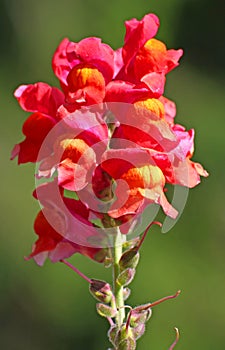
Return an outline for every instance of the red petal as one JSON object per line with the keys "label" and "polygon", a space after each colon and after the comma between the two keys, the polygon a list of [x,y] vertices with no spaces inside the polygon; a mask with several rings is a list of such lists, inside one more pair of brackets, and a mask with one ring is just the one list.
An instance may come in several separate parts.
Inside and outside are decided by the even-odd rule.
{"label": "red petal", "polygon": [[55,117],[58,107],[64,102],[64,96],[62,92],[58,89],[54,87],[52,87],[45,83],[40,82],[32,85],[22,85],[16,90],[14,94],[18,101],[20,105],[25,111],[34,112],[39,112],[50,116]]}

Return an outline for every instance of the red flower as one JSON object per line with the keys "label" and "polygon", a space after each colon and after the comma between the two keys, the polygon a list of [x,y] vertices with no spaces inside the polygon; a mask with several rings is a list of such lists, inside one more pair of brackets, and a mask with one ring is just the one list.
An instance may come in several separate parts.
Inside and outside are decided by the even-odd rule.
{"label": "red flower", "polygon": [[161,205],[166,215],[176,218],[177,212],[168,202],[164,193],[165,178],[160,168],[156,166],[153,160],[147,151],[138,149],[121,149],[119,150],[109,150],[104,154],[101,166],[116,182],[116,200],[108,212],[111,217],[116,218],[129,214],[134,214],[144,210],[147,204],[155,203]]}
{"label": "red flower", "polygon": [[153,72],[166,74],[178,65],[178,59],[182,56],[183,52],[182,50],[167,50],[167,49],[164,43],[156,39],[149,39],[144,45],[144,46],[139,49],[135,57],[134,62],[134,73],[136,79],[140,79],[149,73]]}
{"label": "red flower", "polygon": [[[104,152],[108,143],[108,130],[104,121],[87,109],[83,108],[82,110],[77,110],[72,114],[68,114],[60,123],[58,128],[62,131],[64,128],[64,132],[55,140],[52,154],[50,156],[43,160],[39,168],[39,176],[50,177],[57,168],[58,173],[58,184],[64,188],[69,190],[78,191],[82,190],[86,186],[90,180],[93,168],[96,164],[100,155]],[[46,141],[48,145],[48,138]]]}
{"label": "red flower", "polygon": [[[23,125],[23,132],[26,137],[25,140],[15,146],[12,152],[11,159],[13,159],[18,155],[18,163],[34,162],[39,161],[38,156],[39,151],[44,140],[50,131],[58,121],[56,114],[58,107],[64,102],[64,96],[61,91],[44,83],[37,83],[33,85],[22,85],[15,91],[15,95],[21,107],[26,111],[33,112]],[[51,153],[51,145],[45,148],[45,154],[41,153],[43,157]]]}
{"label": "red flower", "polygon": [[125,22],[126,29],[126,33],[124,41],[125,41],[122,52],[124,62],[125,66],[125,73],[129,65],[132,61],[138,51],[147,41],[155,36],[158,30],[159,24],[159,20],[157,16],[153,14],[148,14],[143,17],[143,19],[139,21],[135,18]]}
{"label": "red flower", "polygon": [[[158,98],[164,93],[165,75],[171,70],[177,66],[179,59],[183,54],[183,50],[167,50],[165,44],[154,38],[157,32],[159,25],[159,18],[153,14],[148,14],[139,21],[135,19],[125,22],[126,29],[125,42],[122,51],[122,55],[124,63],[117,75],[116,78],[119,82],[117,82],[117,86],[124,81],[129,82],[133,84],[132,89],[138,89],[149,90],[149,95],[143,94],[143,98]],[[116,90],[111,82],[111,86],[107,90],[109,96],[112,89]],[[117,99],[112,99],[108,97],[107,101],[114,101]],[[119,99],[116,101],[125,101]],[[124,86],[120,87],[120,91]]]}
{"label": "red flower", "polygon": [[54,54],[52,64],[54,72],[59,79],[62,87],[66,95],[66,107],[71,111],[82,105],[89,105],[102,102],[105,96],[105,85],[113,78],[115,65],[114,60],[114,51],[107,45],[102,43],[99,38],[92,37],[81,40],[79,43],[70,42],[68,39],[64,39],[59,46]]}
{"label": "red flower", "polygon": [[[100,262],[104,259],[104,251],[100,248],[93,247],[88,240],[94,232],[90,230],[93,226],[88,219],[89,215],[89,210],[81,201],[63,197],[63,189],[57,186],[57,184],[54,180],[53,182],[44,184],[38,187],[34,193],[35,198],[39,200],[44,207],[38,214],[34,223],[34,230],[39,237],[33,247],[32,252],[28,257],[28,259],[33,258],[40,265],[42,265],[48,256],[53,263],[69,257],[75,253],[79,253]],[[75,221],[78,225],[73,225]],[[79,231],[79,222],[81,226]],[[59,191],[59,195],[57,195],[57,191]],[[96,236],[98,234],[96,230]]]}

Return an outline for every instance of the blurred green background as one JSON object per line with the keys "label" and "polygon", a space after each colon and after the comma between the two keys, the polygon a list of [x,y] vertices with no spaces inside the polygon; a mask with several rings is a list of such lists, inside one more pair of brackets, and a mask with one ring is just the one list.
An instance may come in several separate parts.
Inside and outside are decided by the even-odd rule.
{"label": "blurred green background", "polygon": [[[76,42],[87,36],[98,36],[115,48],[123,44],[124,20],[135,17],[141,19],[146,13],[154,12],[160,17],[161,27],[157,37],[166,42],[169,48],[185,48],[185,54],[179,67],[167,77],[166,96],[176,101],[178,110],[177,122],[196,129],[196,143],[195,160],[201,162],[210,173],[210,177],[203,181],[201,185],[189,192],[189,198],[182,217],[169,233],[162,235],[157,227],[154,234],[148,236],[143,247],[138,273],[132,285],[133,293],[129,300],[131,305],[153,301],[181,289],[182,293],[179,298],[160,305],[153,310],[153,318],[149,321],[146,334],[139,342],[138,349],[147,350],[157,350],[168,349],[174,338],[173,326],[179,327],[182,336],[176,349],[225,350],[225,237],[224,233],[225,219],[224,191],[225,135],[224,95],[225,60],[224,49],[225,19],[223,1],[161,0],[130,0],[98,1],[65,0],[61,2],[50,0],[0,0],[0,32],[1,40],[0,71],[0,94],[1,134],[0,143],[1,165],[0,229],[1,235],[0,260],[0,343],[3,350],[62,350],[83,349],[100,350],[109,347],[106,337],[107,322],[95,314],[95,302],[89,294],[86,283],[65,266],[47,263],[43,268],[37,267],[33,261],[25,262],[22,257],[28,254],[35,239],[32,226],[38,207],[31,195],[34,185],[34,165],[17,166],[15,161],[10,163],[9,159],[12,146],[22,139],[21,127],[28,114],[21,111],[13,97],[13,92],[19,84],[40,81],[56,84],[51,68],[51,57],[60,40],[66,36]],[[110,279],[110,271],[80,256],[75,256],[71,261],[91,278]]]}

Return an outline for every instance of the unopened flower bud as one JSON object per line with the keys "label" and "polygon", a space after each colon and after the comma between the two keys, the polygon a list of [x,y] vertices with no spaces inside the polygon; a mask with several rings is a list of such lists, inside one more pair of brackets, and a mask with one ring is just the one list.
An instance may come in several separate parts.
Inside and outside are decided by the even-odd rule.
{"label": "unopened flower bud", "polygon": [[137,265],[139,261],[139,257],[140,257],[139,253],[136,248],[132,248],[132,249],[125,251],[121,257],[119,263],[121,270],[123,270],[127,268],[135,268]]}
{"label": "unopened flower bud", "polygon": [[126,285],[130,284],[134,277],[136,270],[131,268],[126,268],[128,269],[123,270],[119,275],[117,279],[117,283],[122,286],[126,286]]}
{"label": "unopened flower bud", "polygon": [[119,345],[118,349],[121,350],[135,350],[136,348],[136,340],[134,338],[130,337],[129,337],[125,339],[120,342]]}
{"label": "unopened flower bud", "polygon": [[130,323],[131,327],[136,327],[140,325],[140,324],[144,324],[148,321],[152,314],[152,310],[149,308],[150,309],[140,311],[138,310],[133,309],[132,312],[130,319]]}
{"label": "unopened flower bud", "polygon": [[92,279],[90,285],[89,284],[89,289],[91,293],[97,300],[108,304],[109,302],[110,304],[113,295],[111,287],[107,282],[99,280]]}
{"label": "unopened flower bud", "polygon": [[117,312],[118,311],[109,306],[101,303],[98,303],[96,306],[97,311],[100,316],[108,318],[107,317],[113,318],[114,316],[115,318],[115,316]]}
{"label": "unopened flower bud", "polygon": [[117,334],[115,340],[116,345],[119,350],[135,350],[136,348],[136,342],[132,329],[128,326],[127,328],[126,324],[123,324]]}

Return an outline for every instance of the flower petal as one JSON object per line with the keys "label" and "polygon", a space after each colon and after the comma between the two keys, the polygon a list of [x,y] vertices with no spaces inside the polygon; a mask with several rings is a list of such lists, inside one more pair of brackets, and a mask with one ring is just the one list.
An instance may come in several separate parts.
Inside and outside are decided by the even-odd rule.
{"label": "flower petal", "polygon": [[64,96],[62,92],[58,89],[54,87],[52,87],[45,83],[40,82],[33,84],[20,86],[15,92],[14,94],[18,101],[22,109],[26,111],[33,112],[39,112],[50,116],[55,117],[58,108],[64,101]]}

